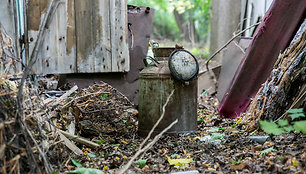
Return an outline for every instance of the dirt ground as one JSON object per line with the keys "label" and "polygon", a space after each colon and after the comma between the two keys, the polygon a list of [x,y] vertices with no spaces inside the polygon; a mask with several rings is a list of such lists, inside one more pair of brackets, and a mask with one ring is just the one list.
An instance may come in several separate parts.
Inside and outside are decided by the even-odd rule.
{"label": "dirt ground", "polygon": [[[147,151],[135,160],[129,169],[127,173],[165,173],[182,171],[186,171],[204,173],[306,173],[306,135],[294,133],[289,133],[278,136],[268,136],[259,129],[249,132],[244,130],[245,125],[243,118],[231,119],[220,118],[216,109],[218,105],[216,98],[204,94],[199,97],[198,106],[198,129],[195,133],[172,135],[164,135]],[[71,114],[76,118],[76,133],[81,136],[87,138],[101,145],[97,148],[93,148],[76,143],[79,148],[84,152],[83,155],[77,155],[69,150],[62,142],[52,146],[47,154],[50,161],[55,171],[66,173],[80,167],[99,169],[106,173],[116,173],[125,165],[138,150],[139,146],[143,140],[137,133],[137,123],[138,112],[133,108],[133,104],[117,90],[106,84],[103,83],[90,86],[89,88],[81,90],[72,96],[65,102],[60,104],[63,106],[73,99],[75,100],[66,108],[60,107],[59,113],[56,119],[56,125],[66,131],[70,121],[68,115]]]}

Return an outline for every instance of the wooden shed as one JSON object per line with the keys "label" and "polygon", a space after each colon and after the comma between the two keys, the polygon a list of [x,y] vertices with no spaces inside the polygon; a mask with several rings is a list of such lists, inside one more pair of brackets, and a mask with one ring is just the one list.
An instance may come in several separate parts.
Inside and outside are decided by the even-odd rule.
{"label": "wooden shed", "polygon": [[[39,57],[33,68],[35,74],[91,73],[104,72],[125,72],[129,71],[129,54],[127,38],[127,7],[126,0],[92,0],[88,1],[82,0],[62,0],[58,6],[54,15],[51,21],[38,57]],[[26,9],[27,35],[29,46],[29,53],[33,48],[39,31],[40,25],[46,12],[50,0],[28,0]]]}
{"label": "wooden shed", "polygon": [[[127,38],[127,5],[126,0],[61,0],[57,6],[55,12],[48,24],[41,49],[39,51],[38,58],[32,69],[34,74],[58,74],[81,73],[127,72],[129,71],[130,67],[129,51]],[[6,30],[9,31],[10,37],[15,39],[16,50],[18,47],[18,35],[15,29],[19,27],[25,29],[25,45],[27,57],[30,55],[34,47],[39,31],[41,25],[47,10],[50,0],[22,0],[18,1],[4,0],[0,0],[2,12],[0,16],[0,21],[5,24]],[[23,1],[24,7],[20,10],[25,12],[21,16],[25,21],[25,25],[19,26],[16,21],[18,12],[22,14],[15,6]]]}

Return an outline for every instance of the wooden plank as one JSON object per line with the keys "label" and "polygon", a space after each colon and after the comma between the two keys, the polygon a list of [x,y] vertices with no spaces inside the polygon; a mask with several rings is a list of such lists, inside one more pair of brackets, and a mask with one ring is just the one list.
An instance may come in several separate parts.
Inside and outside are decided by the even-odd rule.
{"label": "wooden plank", "polygon": [[[71,73],[75,72],[75,55],[74,28],[74,21],[70,19],[74,19],[73,8],[74,0],[63,0],[58,6],[48,28],[44,37],[44,41],[42,45],[41,49],[38,55],[38,59],[33,67],[33,71],[37,74]],[[28,11],[28,27],[29,49],[29,53],[31,54],[38,34],[38,30],[45,14],[46,8],[49,2],[50,1],[29,0],[28,8],[27,13]]]}
{"label": "wooden plank", "polygon": [[111,70],[110,38],[109,21],[109,0],[91,0],[93,1],[76,0],[75,8],[76,14],[76,22],[77,56],[77,72],[87,73],[94,72],[110,72]]}
{"label": "wooden plank", "polygon": [[111,8],[110,15],[111,34],[112,52],[112,72],[125,72],[129,71],[129,52],[127,38],[127,5],[126,0],[111,0],[110,3],[110,10]]}
{"label": "wooden plank", "polygon": [[[38,60],[33,67],[33,72],[37,74],[87,73],[104,72],[125,72],[129,70],[129,57],[127,37],[127,5],[125,0],[93,0],[89,1],[79,0],[63,0],[59,5],[51,21],[51,23],[45,35],[44,42],[38,56]],[[31,53],[37,37],[40,24],[43,19],[49,0],[45,1],[37,0],[28,0],[27,16],[28,26],[29,53]]]}

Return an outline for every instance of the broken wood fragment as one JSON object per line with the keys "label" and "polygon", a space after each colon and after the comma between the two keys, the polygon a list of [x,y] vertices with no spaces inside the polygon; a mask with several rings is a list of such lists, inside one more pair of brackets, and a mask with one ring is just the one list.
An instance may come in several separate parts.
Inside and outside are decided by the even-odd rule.
{"label": "broken wood fragment", "polygon": [[61,103],[63,101],[68,97],[74,92],[78,89],[78,86],[76,85],[73,87],[68,91],[60,97],[56,99],[54,103],[51,105],[54,107]]}
{"label": "broken wood fragment", "polygon": [[66,137],[62,132],[65,132],[60,130],[59,129],[58,134],[59,134],[62,141],[64,141],[65,145],[72,151],[78,155],[82,155],[83,153],[84,152],[75,145],[67,138]]}
{"label": "broken wood fragment", "polygon": [[90,141],[82,137],[79,137],[75,135],[73,135],[67,132],[60,130],[58,131],[63,134],[63,135],[69,139],[70,139],[81,144],[83,144],[90,147],[95,148],[99,147],[100,145],[96,143]]}

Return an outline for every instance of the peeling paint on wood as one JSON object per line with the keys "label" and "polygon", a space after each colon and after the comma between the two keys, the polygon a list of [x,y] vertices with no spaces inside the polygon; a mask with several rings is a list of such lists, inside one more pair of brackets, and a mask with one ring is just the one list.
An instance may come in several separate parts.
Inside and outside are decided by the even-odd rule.
{"label": "peeling paint on wood", "polygon": [[[39,54],[39,58],[35,64],[33,69],[36,74],[88,73],[103,72],[124,72],[129,71],[129,54],[127,38],[127,5],[125,0],[93,0],[89,1],[79,0],[63,0],[59,5],[48,29],[46,33],[44,42]],[[37,37],[39,26],[44,16],[44,10],[49,1],[43,3],[38,0],[29,0],[28,13],[28,23],[32,23],[28,27],[29,49],[31,53]]]}
{"label": "peeling paint on wood", "polygon": [[28,13],[28,19],[27,23],[28,27],[29,30],[33,30],[38,31],[40,27],[42,14],[46,13],[47,8],[49,3],[49,0],[32,0],[28,1],[28,8],[32,12]]}
{"label": "peeling paint on wood", "polygon": [[127,31],[127,14],[126,16],[127,9],[127,5],[126,0],[111,0],[110,3],[110,9],[112,9],[110,12],[110,18],[112,22],[111,25],[111,31],[112,53],[112,70],[115,71],[121,72],[122,71],[129,71],[129,55],[127,41],[127,36],[125,31]]}

